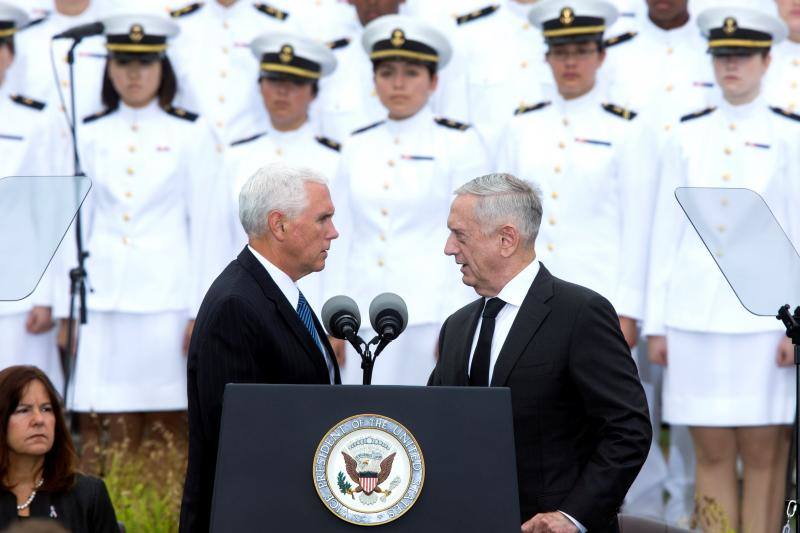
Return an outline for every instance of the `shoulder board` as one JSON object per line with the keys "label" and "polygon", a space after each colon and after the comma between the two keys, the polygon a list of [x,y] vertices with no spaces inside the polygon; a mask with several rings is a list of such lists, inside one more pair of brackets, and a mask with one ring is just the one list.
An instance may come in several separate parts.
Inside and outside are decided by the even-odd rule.
{"label": "shoulder board", "polygon": [[514,115],[519,115],[538,110],[545,108],[552,103],[548,101],[544,101],[533,105],[528,105],[522,104],[514,111]]}
{"label": "shoulder board", "polygon": [[46,11],[43,16],[40,17],[32,20],[22,28],[21,29],[21,30],[25,30],[40,24],[45,21],[47,20],[50,15],[50,11]]}
{"label": "shoulder board", "polygon": [[191,112],[181,108],[170,106],[164,108],[165,112],[172,116],[192,122],[194,122],[199,116],[199,114]]}
{"label": "shoulder board", "polygon": [[20,95],[15,94],[10,96],[11,100],[17,104],[37,110],[41,111],[46,107],[45,103]]}
{"label": "shoulder board", "polygon": [[325,44],[330,50],[334,50],[339,49],[346,47],[351,43],[351,39],[346,37],[332,41],[325,43]]}
{"label": "shoulder board", "polygon": [[639,32],[631,31],[604,40],[604,45],[606,48],[614,46],[631,40],[637,36]]}
{"label": "shoulder board", "polygon": [[489,15],[496,11],[501,7],[498,5],[491,5],[480,9],[460,16],[456,16],[456,23],[460,25],[476,20]]}
{"label": "shoulder board", "polygon": [[197,11],[203,7],[204,3],[202,2],[197,2],[185,6],[181,8],[169,11],[169,15],[173,18],[177,18],[185,16],[193,13]]}
{"label": "shoulder board", "polygon": [[265,132],[261,132],[256,134],[234,141],[230,143],[230,147],[233,147],[246,144],[259,138],[267,134]]}
{"label": "shoulder board", "polygon": [[796,114],[784,109],[777,107],[770,107],[770,110],[777,114],[789,119],[797,121],[800,121],[800,115]]}
{"label": "shoulder board", "polygon": [[439,117],[434,119],[437,124],[448,128],[457,130],[464,131],[470,128],[470,125],[453,120]]}
{"label": "shoulder board", "polygon": [[614,104],[606,103],[607,104],[602,104],[602,108],[606,111],[612,114],[620,117],[626,120],[633,120],[637,115],[637,113],[631,110],[623,108]]}
{"label": "shoulder board", "polygon": [[680,118],[680,122],[685,122],[701,117],[708,115],[717,109],[713,106],[702,110],[685,115]]}
{"label": "shoulder board", "polygon": [[263,3],[258,3],[253,5],[257,10],[269,16],[277,19],[283,21],[289,17],[289,13],[278,9],[270,5]]}
{"label": "shoulder board", "polygon": [[331,139],[321,136],[314,137],[318,142],[324,146],[338,152],[341,150],[341,144]]}
{"label": "shoulder board", "polygon": [[377,122],[353,131],[350,135],[356,135],[365,132],[378,126],[386,122],[382,120]]}
{"label": "shoulder board", "polygon": [[113,113],[118,108],[108,108],[98,112],[87,116],[81,121],[85,124],[90,123]]}

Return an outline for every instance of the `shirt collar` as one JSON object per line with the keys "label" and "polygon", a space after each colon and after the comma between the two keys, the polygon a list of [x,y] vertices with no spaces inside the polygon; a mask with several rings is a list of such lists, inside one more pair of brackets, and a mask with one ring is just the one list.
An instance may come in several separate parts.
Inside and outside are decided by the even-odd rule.
{"label": "shirt collar", "polygon": [[273,264],[254,249],[248,243],[247,247],[259,262],[263,266],[294,309],[296,309],[299,302],[299,289],[291,278],[279,268]]}
{"label": "shirt collar", "polygon": [[540,269],[540,262],[536,258],[508,282],[503,288],[497,296],[499,298],[508,304],[520,307],[528,293],[534,280]]}
{"label": "shirt collar", "polygon": [[429,104],[427,104],[414,115],[405,119],[399,120],[387,118],[387,128],[392,135],[414,134],[418,132],[424,127],[433,123],[434,117],[432,112],[429,107]]}

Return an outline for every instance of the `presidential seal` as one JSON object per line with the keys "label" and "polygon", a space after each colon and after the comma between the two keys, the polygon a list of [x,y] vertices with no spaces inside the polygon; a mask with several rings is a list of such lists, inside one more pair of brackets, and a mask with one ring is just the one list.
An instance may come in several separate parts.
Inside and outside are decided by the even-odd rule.
{"label": "presidential seal", "polygon": [[359,414],[339,422],[326,433],[316,450],[313,463],[313,481],[317,492],[327,509],[344,521],[359,525],[381,525],[397,519],[409,510],[418,499],[424,482],[425,472],[424,458],[418,443],[409,430],[393,419],[378,414]]}

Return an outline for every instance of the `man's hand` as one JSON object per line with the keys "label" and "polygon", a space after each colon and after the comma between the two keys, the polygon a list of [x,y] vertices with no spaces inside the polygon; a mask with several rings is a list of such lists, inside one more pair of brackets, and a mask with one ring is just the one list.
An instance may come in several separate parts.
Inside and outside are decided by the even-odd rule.
{"label": "man's hand", "polygon": [[341,369],[345,366],[346,356],[346,344],[345,340],[329,336],[328,338],[331,345],[338,364]]}
{"label": "man's hand", "polygon": [[636,323],[636,320],[628,317],[621,316],[619,317],[620,323],[620,328],[629,347],[632,348],[638,343],[638,331]]}
{"label": "man's hand", "polygon": [[521,526],[522,533],[578,533],[579,529],[565,516],[561,512],[557,512],[541,513],[536,515]]}
{"label": "man's hand", "polygon": [[34,306],[27,316],[25,328],[30,334],[39,334],[44,333],[52,329],[55,325],[55,324],[52,318],[51,308],[43,306]]}
{"label": "man's hand", "polygon": [[784,337],[778,347],[777,360],[778,367],[786,367],[794,365],[794,347],[791,341],[788,337]]}
{"label": "man's hand", "polygon": [[184,356],[188,355],[188,351],[195,323],[194,319],[188,321],[184,334],[183,345],[183,352]]}
{"label": "man's hand", "polygon": [[666,337],[662,335],[656,336],[648,336],[648,357],[651,363],[663,366],[667,366],[667,344]]}

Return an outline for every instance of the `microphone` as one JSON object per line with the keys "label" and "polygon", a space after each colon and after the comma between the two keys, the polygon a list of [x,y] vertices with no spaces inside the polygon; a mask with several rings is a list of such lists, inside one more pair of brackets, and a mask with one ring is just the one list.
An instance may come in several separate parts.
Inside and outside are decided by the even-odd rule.
{"label": "microphone", "polygon": [[324,305],[322,309],[322,322],[328,334],[336,338],[349,340],[352,343],[355,339],[361,324],[361,318],[359,309],[355,301],[349,297],[342,295],[338,295],[329,299]]}
{"label": "microphone", "polygon": [[374,298],[370,305],[369,311],[371,326],[380,337],[382,343],[387,343],[397,338],[404,330],[408,322],[408,312],[407,307],[403,299],[396,294],[387,292],[380,294]]}
{"label": "microphone", "polygon": [[102,34],[105,28],[103,22],[96,22],[92,23],[75,26],[51,37],[54,39],[67,39],[80,40],[86,37]]}

